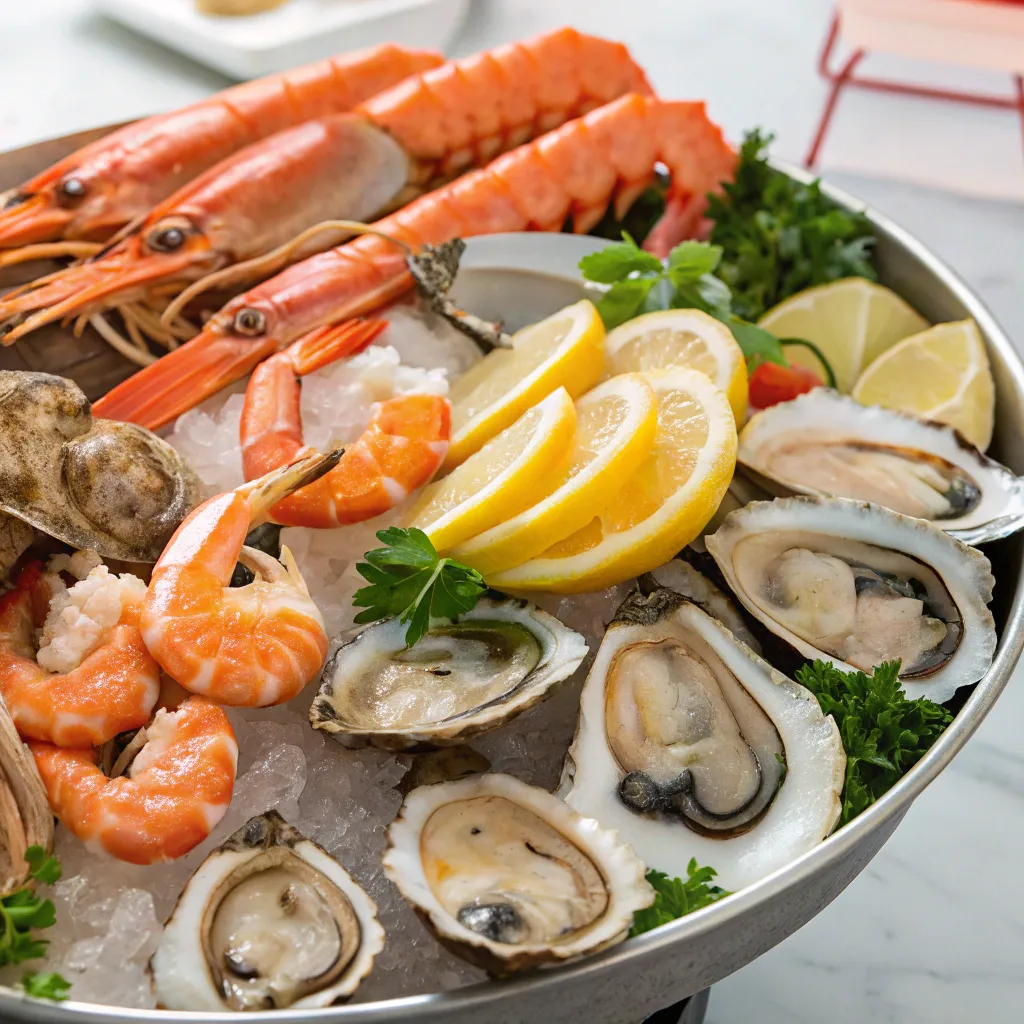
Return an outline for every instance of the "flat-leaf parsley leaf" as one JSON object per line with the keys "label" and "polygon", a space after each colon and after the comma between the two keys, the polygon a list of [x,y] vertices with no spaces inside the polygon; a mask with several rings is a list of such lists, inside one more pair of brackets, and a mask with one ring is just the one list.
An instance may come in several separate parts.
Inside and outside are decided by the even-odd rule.
{"label": "flat-leaf parsley leaf", "polygon": [[473,608],[479,598],[487,589],[487,584],[477,571],[448,558],[440,558],[429,538],[420,529],[391,527],[375,534],[385,547],[366,552],[366,562],[357,564],[356,569],[370,585],[359,589],[353,596],[354,605],[366,609],[355,616],[356,623],[372,622],[384,618],[395,617],[408,625],[405,636],[407,646],[413,646],[428,629],[431,617],[454,619]]}

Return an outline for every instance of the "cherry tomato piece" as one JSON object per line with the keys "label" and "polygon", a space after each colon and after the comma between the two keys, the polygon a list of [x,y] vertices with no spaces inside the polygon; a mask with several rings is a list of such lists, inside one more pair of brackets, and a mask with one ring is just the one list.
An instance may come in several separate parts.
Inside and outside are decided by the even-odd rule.
{"label": "cherry tomato piece", "polygon": [[755,408],[763,409],[773,405],[791,400],[803,393],[824,385],[823,379],[813,371],[800,365],[784,366],[769,362],[762,362],[752,373],[749,383],[749,404]]}

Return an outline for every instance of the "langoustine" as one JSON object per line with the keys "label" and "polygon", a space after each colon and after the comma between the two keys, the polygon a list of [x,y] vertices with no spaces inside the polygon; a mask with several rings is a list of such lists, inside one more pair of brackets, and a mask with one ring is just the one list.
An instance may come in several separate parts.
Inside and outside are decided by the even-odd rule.
{"label": "langoustine", "polygon": [[2,256],[2,263],[59,255],[85,256],[96,248],[87,243],[104,242],[202,172],[254,141],[306,120],[348,110],[409,75],[443,63],[441,55],[387,44],[329,59],[227,89],[188,107],[131,123],[79,149],[0,197],[0,248],[21,249]]}
{"label": "langoustine", "polygon": [[[44,740],[65,747],[98,746],[127,731],[142,727],[149,719],[160,692],[160,669],[143,644],[138,622],[146,585],[130,576],[116,577],[99,565],[67,593],[65,603],[50,613],[54,592],[52,578],[37,561],[23,568],[12,591],[0,597],[0,690],[19,733],[26,738]],[[70,612],[79,632],[98,633],[89,648],[69,652],[60,649],[63,637],[46,633],[62,611]],[[35,630],[45,624],[43,650],[36,654]],[[78,607],[73,602],[76,589],[82,591]],[[80,645],[91,637],[73,637]],[[116,620],[107,626],[103,616]]]}
{"label": "langoustine", "polygon": [[[270,511],[271,521],[284,525],[327,529],[368,519],[384,513],[431,479],[446,455],[450,426],[450,406],[447,398],[429,394],[405,394],[376,404],[364,435],[347,445],[337,465],[322,477],[277,503]],[[369,344],[387,326],[385,321],[345,323],[336,328],[319,329],[258,365],[247,388],[240,429],[243,469],[246,479],[250,481],[287,464],[307,450],[304,445],[300,409],[299,377]]]}
{"label": "langoustine", "polygon": [[[183,336],[177,314],[202,291],[253,285],[299,259],[329,248],[349,236],[344,220],[364,221],[402,204],[503,152],[625,93],[649,93],[647,80],[624,46],[566,28],[418,73],[356,107],[352,114],[334,114],[294,126],[244,148],[183,187],[150,212],[127,236],[97,257],[22,287],[0,300],[0,335],[6,345],[42,325],[66,317],[93,317],[112,307],[122,308],[133,344],[118,349],[143,366],[155,360],[141,339],[151,337],[169,347]],[[161,294],[157,304],[178,292],[159,321],[147,299],[154,290]],[[93,321],[110,341],[110,329]]]}
{"label": "langoustine", "polygon": [[29,743],[52,809],[60,821],[82,841],[121,860],[143,865],[179,858],[203,841],[222,818],[231,800],[237,765],[237,745],[231,725],[223,709],[203,697],[191,696],[176,710],[160,709],[149,726],[137,736],[139,748],[126,774],[108,778],[98,765],[94,749],[69,749],[34,741]]}
{"label": "langoustine", "polygon": [[[578,233],[592,228],[611,203],[620,216],[646,186],[660,161],[669,168],[674,230],[680,234],[697,228],[706,196],[734,173],[735,155],[699,102],[668,101],[632,94],[597,109],[419,199],[374,225],[374,229],[414,249],[460,236],[532,230],[557,231],[570,219]],[[402,247],[376,235],[367,235],[293,265],[260,286],[235,298],[209,321],[201,334],[112,390],[96,404],[97,413],[158,428],[249,371],[263,359],[319,325],[360,315],[401,295],[412,284]]]}
{"label": "langoustine", "polygon": [[[341,453],[314,454],[229,492],[211,498],[191,513],[177,530],[153,570],[140,621],[143,640],[151,654],[169,676],[186,689],[225,704],[237,706],[270,706],[290,699],[319,673],[329,646],[323,621],[287,548],[282,549],[282,562],[261,551],[243,546],[247,533],[268,518],[269,510],[292,491],[313,481],[336,464]],[[237,561],[255,573],[254,581],[243,587],[228,586]]]}

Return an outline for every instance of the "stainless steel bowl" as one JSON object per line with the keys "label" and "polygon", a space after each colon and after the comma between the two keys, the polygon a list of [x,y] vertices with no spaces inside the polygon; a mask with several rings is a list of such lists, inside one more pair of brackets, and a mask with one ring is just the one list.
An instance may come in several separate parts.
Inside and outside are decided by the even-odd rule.
{"label": "stainless steel bowl", "polygon": [[[993,705],[1008,680],[1024,645],[1024,582],[1021,577],[1023,540],[1013,537],[986,549],[996,567],[997,584],[993,609],[1001,638],[994,663],[950,726],[924,759],[894,788],[860,817],[803,857],[729,899],[580,963],[511,980],[477,985],[445,993],[310,1011],[249,1014],[246,1019],[293,1024],[302,1021],[354,1024],[521,1024],[526,1020],[546,1024],[630,1024],[727,976],[785,939],[831,902],[861,871],[889,837],[915,799],[961,749]],[[1018,472],[1024,472],[1024,453],[1012,441],[1024,434],[1024,366],[993,317],[957,276],[907,232],[846,194],[830,188],[825,191],[841,206],[866,212],[878,236],[878,262],[881,279],[933,321],[974,317],[986,340],[997,387],[997,420],[993,454]],[[129,1021],[238,1021],[238,1016],[134,1011],[72,1002],[56,1005],[29,1001],[10,991],[0,991],[0,1020],[68,1024],[124,1024]],[[803,179],[803,173],[786,167],[786,172]]]}

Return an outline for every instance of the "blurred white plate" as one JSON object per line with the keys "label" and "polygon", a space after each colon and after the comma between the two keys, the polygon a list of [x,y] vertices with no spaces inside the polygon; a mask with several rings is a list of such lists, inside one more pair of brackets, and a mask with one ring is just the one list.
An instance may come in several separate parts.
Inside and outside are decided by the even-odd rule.
{"label": "blurred white plate", "polygon": [[335,54],[388,41],[413,47],[443,49],[456,32],[470,0],[290,0],[274,10],[246,17],[212,17],[198,13],[193,0],[92,0],[97,10],[152,38],[234,78],[247,79],[277,72]]}

